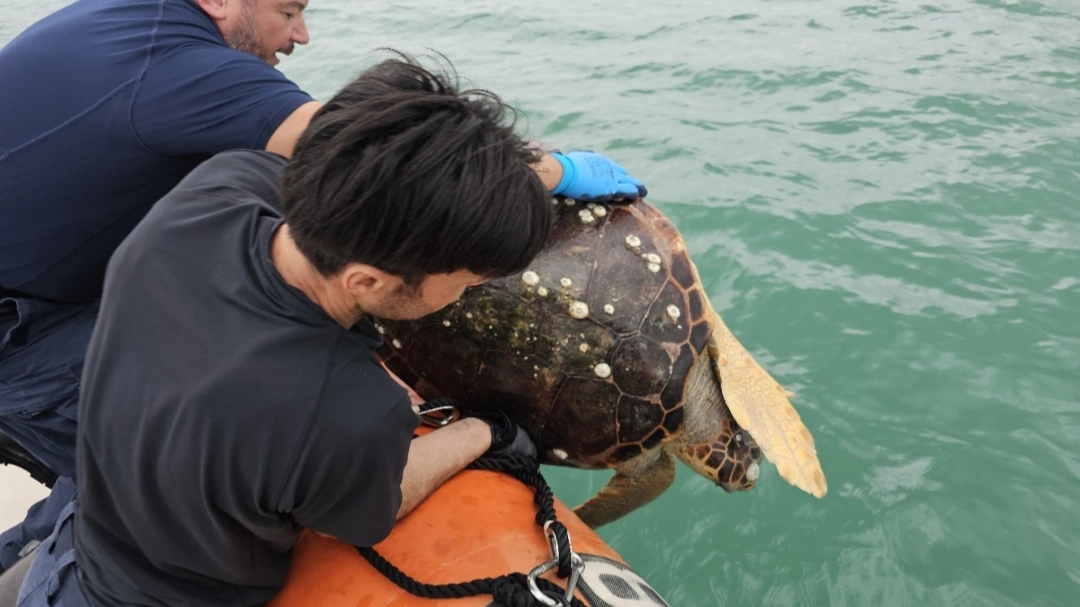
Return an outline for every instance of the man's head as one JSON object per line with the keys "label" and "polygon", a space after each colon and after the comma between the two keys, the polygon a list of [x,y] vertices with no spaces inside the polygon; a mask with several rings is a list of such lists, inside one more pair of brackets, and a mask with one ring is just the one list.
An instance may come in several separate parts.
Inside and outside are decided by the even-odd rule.
{"label": "man's head", "polygon": [[390,318],[418,318],[455,301],[468,285],[523,270],[544,245],[554,213],[548,193],[533,168],[540,155],[515,133],[511,110],[489,91],[458,91],[454,75],[433,73],[405,56],[375,65],[343,89],[315,115],[285,169],[281,209],[297,248],[321,276],[331,281],[364,312]]}
{"label": "man's head", "polygon": [[232,48],[252,54],[275,66],[278,62],[277,53],[291,54],[296,44],[307,44],[309,37],[303,14],[309,0],[196,0],[200,7],[214,20],[226,41]]}

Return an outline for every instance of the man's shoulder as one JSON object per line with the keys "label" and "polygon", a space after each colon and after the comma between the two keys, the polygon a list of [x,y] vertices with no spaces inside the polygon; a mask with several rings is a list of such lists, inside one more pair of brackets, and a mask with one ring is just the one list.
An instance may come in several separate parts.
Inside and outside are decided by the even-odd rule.
{"label": "man's shoulder", "polygon": [[[280,170],[285,162],[279,156],[262,152],[246,150],[223,153],[213,157],[198,166],[173,189],[157,202],[117,249],[110,261],[111,280],[130,281],[137,275],[128,265],[149,263],[151,259],[167,260],[175,275],[184,267],[197,274],[201,272],[199,265],[215,258],[215,263],[242,263],[230,256],[236,252],[232,246],[242,243],[243,250],[248,250],[259,241],[262,230],[280,220],[276,207],[280,189]],[[114,266],[129,268],[124,272],[117,272]]]}
{"label": "man's shoulder", "polygon": [[[407,425],[414,422],[407,392],[388,373],[379,361],[375,353],[381,342],[379,338],[353,330],[342,334],[329,361],[323,399],[324,406],[335,412],[327,418],[341,420],[350,420],[355,423],[363,421],[377,423],[396,420]],[[354,425],[353,431],[360,429]]]}
{"label": "man's shoulder", "polygon": [[279,178],[286,163],[286,159],[280,155],[260,150],[244,149],[234,149],[218,153],[197,166],[177,187],[190,182],[211,181],[243,181],[244,177],[255,175],[262,180],[270,178],[275,180]]}
{"label": "man's shoulder", "polygon": [[141,49],[151,45],[205,42],[228,50],[227,45],[210,17],[192,0],[86,0],[70,4],[48,15],[24,31],[16,40],[20,43],[29,42],[50,47],[54,52],[67,46],[84,55],[93,55],[93,50],[83,45],[92,44],[97,48],[107,49],[114,61],[121,56],[122,49]]}
{"label": "man's shoulder", "polygon": [[282,156],[262,151],[237,149],[219,153],[200,164],[185,177],[163,201],[171,197],[186,198],[200,195],[225,197],[240,201],[254,197],[275,207],[281,188],[282,172],[286,162]]}

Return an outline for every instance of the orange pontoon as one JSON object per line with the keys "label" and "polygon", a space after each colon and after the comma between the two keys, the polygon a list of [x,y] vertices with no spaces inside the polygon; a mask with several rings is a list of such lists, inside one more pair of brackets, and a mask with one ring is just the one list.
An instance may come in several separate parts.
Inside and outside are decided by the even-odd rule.
{"label": "orange pontoon", "polygon": [[[534,490],[511,475],[497,472],[466,470],[447,482],[397,525],[387,539],[375,548],[384,558],[413,579],[424,584],[462,583],[480,578],[494,578],[516,572],[526,574],[553,558],[546,534],[535,521],[537,509],[533,501]],[[490,595],[459,599],[432,600],[410,595],[373,568],[353,547],[334,539],[306,532],[294,549],[292,568],[282,592],[269,604],[273,607],[388,607],[452,605],[462,607],[485,607],[493,603]],[[622,561],[618,554],[556,498],[555,507],[558,520],[567,528],[574,553],[582,557],[584,568],[574,594],[591,607],[666,606],[657,593]],[[568,581],[549,571],[542,576],[565,590]]]}

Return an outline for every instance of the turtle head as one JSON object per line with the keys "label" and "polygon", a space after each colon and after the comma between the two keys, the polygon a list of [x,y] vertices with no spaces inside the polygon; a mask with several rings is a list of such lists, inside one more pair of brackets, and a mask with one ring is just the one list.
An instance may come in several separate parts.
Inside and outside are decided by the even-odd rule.
{"label": "turtle head", "polygon": [[749,490],[755,486],[760,473],[761,450],[749,433],[738,427],[734,420],[730,418],[730,424],[726,424],[710,446],[710,452],[704,459],[703,465],[721,488],[728,492]]}
{"label": "turtle head", "polygon": [[672,441],[671,447],[680,460],[703,476],[710,479],[726,491],[745,491],[753,488],[760,473],[761,450],[751,435],[740,427],[727,407],[720,389],[719,381],[712,369],[712,364],[707,354],[699,357],[690,372],[685,392],[684,425],[682,433]]}

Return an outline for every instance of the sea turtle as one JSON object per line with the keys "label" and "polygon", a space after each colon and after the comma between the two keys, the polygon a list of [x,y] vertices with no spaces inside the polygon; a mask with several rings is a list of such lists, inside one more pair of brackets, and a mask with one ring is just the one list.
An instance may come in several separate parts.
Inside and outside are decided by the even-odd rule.
{"label": "sea turtle", "polygon": [[776,465],[782,478],[821,498],[827,489],[811,436],[781,388],[746,352],[710,305],[678,230],[663,214],[643,200],[631,205],[604,206],[557,198],[558,218],[543,251],[525,272],[469,289],[459,302],[418,321],[375,320],[385,339],[381,354],[387,366],[425,398],[453,397],[467,409],[500,407],[535,438],[542,462],[584,468],[615,468],[611,482],[575,511],[593,528],[611,522],[657,497],[674,481],[675,457],[727,490],[748,490],[756,484],[761,453]]}

